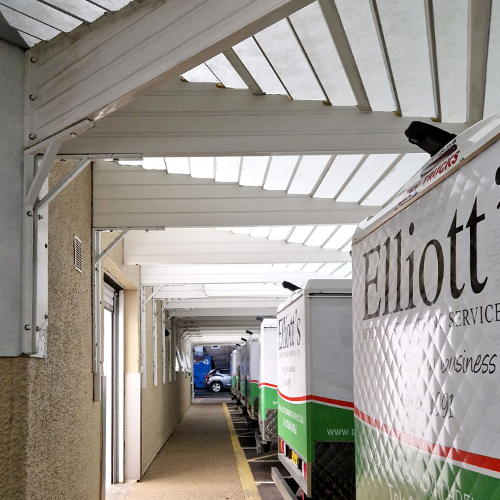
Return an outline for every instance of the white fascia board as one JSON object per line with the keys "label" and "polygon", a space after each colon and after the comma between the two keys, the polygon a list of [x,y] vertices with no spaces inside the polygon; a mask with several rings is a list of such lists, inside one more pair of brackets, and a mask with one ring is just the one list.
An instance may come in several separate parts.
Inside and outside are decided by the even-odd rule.
{"label": "white fascia board", "polygon": [[275,317],[278,304],[269,306],[240,308],[236,307],[225,309],[221,304],[220,308],[212,308],[206,309],[202,307],[193,308],[192,310],[179,310],[175,313],[174,318],[189,318],[201,316],[206,317],[215,317],[226,316],[237,317],[250,315],[254,317],[258,316],[265,317]]}
{"label": "white fascia board", "polygon": [[[260,271],[259,266],[249,266],[247,270],[244,266],[213,266],[217,270],[222,267],[229,268],[229,270],[217,272],[211,272],[209,268],[212,266],[198,266],[201,268],[197,273],[190,272],[189,268],[196,268],[197,266],[141,266],[141,283],[146,286],[154,286],[160,284],[167,284],[171,285],[182,284],[206,284],[229,283],[276,283],[284,281],[299,282],[307,281],[309,279],[320,279],[329,278],[329,275],[318,273],[308,273],[294,270],[280,269],[269,269],[269,266],[264,266]],[[348,253],[344,252],[347,258]],[[185,272],[182,270],[188,268]]]}
{"label": "white fascia board", "polygon": [[[61,146],[61,154],[142,154],[146,156],[212,156],[269,154],[278,153],[295,154],[404,153],[421,151],[409,142],[403,132],[415,119],[433,124],[429,118],[396,117],[393,112],[377,112],[363,113],[355,107],[340,107],[326,106],[317,101],[291,101],[284,96],[271,95],[257,96],[246,90],[221,89],[212,84],[183,82],[179,80],[171,82],[160,89],[143,95],[127,106],[95,123],[95,128]],[[465,130],[466,124],[446,123],[443,128],[457,134]]]}
{"label": "white fascia board", "polygon": [[[205,298],[207,299],[184,300],[173,299],[167,306],[168,309],[199,309],[203,310],[203,315],[207,315],[206,310],[218,309],[227,311],[226,315],[230,315],[229,310],[232,309],[241,309],[245,310],[250,309],[272,308],[276,309],[283,300],[279,298]],[[182,314],[184,311],[177,310],[174,317],[178,314]],[[244,315],[248,315],[247,311]]]}
{"label": "white fascia board", "polygon": [[[309,4],[312,0],[200,0],[157,0],[144,2],[133,2],[117,12],[108,13],[90,24],[83,24],[68,34],[61,34],[46,43],[38,44],[26,52],[26,120],[25,143],[28,147],[85,118],[97,120],[111,113],[143,93],[167,82]],[[37,134],[33,141],[29,134]]]}
{"label": "white fascia board", "polygon": [[168,174],[164,171],[148,171],[138,167],[125,167],[109,162],[94,162],[94,183],[93,226],[98,229],[160,227],[183,228],[195,227],[199,228],[312,224],[337,224],[358,223],[367,217],[375,215],[382,207],[361,206],[356,203],[335,202],[328,199],[312,198],[306,195],[290,195],[283,191],[266,191],[259,187],[243,187],[236,184],[222,184],[210,179],[192,179],[188,175]]}

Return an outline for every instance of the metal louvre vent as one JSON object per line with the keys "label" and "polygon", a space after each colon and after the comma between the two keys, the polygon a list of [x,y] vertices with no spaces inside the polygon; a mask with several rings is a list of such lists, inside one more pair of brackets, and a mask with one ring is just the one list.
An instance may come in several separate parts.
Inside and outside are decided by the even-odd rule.
{"label": "metal louvre vent", "polygon": [[82,273],[83,269],[82,268],[82,243],[80,239],[76,236],[74,236],[74,263],[75,269],[81,273]]}

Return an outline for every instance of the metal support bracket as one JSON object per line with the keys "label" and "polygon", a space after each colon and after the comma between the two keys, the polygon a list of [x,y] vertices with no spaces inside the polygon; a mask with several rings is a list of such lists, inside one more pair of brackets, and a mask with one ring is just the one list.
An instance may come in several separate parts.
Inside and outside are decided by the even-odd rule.
{"label": "metal support bracket", "polygon": [[94,262],[94,266],[98,264],[103,258],[105,256],[121,241],[122,241],[128,232],[130,230],[123,230],[123,232],[114,240],[108,246],[103,252],[96,256]]}
{"label": "metal support bracket", "polygon": [[21,333],[22,354],[45,359],[47,355],[48,302],[48,205],[91,161],[87,158],[82,158],[79,164],[48,193],[48,177],[53,163],[63,142],[75,137],[93,127],[94,123],[88,119],[82,121],[26,150],[24,155],[23,238],[22,313],[23,323],[23,329]]}

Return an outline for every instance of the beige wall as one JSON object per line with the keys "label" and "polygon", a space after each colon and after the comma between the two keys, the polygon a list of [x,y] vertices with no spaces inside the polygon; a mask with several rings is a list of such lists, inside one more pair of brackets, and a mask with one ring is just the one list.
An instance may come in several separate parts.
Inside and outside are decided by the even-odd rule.
{"label": "beige wall", "polygon": [[[57,499],[87,500],[99,498],[101,473],[101,405],[93,401],[92,344],[91,246],[92,186],[90,165],[49,205],[49,318],[47,356],[46,360],[30,359],[28,365],[28,395],[27,482],[26,499]],[[73,235],[79,236],[83,244],[83,274],[74,269]],[[74,166],[74,161],[53,164],[49,181],[52,186]]]}
{"label": "beige wall", "polygon": [[[169,382],[167,374],[166,384],[163,384],[161,346],[161,319],[159,314],[157,323],[158,385],[154,387],[153,380],[153,362],[152,299],[146,304],[146,347],[147,377],[146,388],[141,391],[141,422],[142,474],[144,474],[158,452],[172,433],[191,403],[191,378],[183,374],[177,374],[176,381]],[[103,263],[103,268],[125,287],[125,305],[124,318],[125,340],[125,373],[140,373],[140,266],[124,265],[123,258],[124,243],[119,243],[114,249],[109,252]],[[102,250],[117,237],[119,233],[102,233],[101,240],[101,246]],[[146,291],[146,298],[152,293],[152,289],[148,287]],[[161,306],[161,302],[157,301],[158,311]]]}
{"label": "beige wall", "polygon": [[[191,378],[183,374],[177,373],[176,380],[168,381],[168,363],[166,383],[164,385],[162,375],[161,326],[160,315],[158,315],[157,342],[158,364],[158,385],[154,387],[153,378],[153,361],[152,300],[146,304],[146,345],[147,353],[146,388],[142,390],[142,469],[143,475],[191,404]],[[172,374],[174,369],[175,352],[172,352]],[[146,297],[151,294],[151,288],[147,287],[146,292]],[[157,311],[161,306],[161,302],[157,300]]]}
{"label": "beige wall", "polygon": [[19,500],[26,498],[26,479],[25,475],[26,469],[26,443],[28,423],[27,419],[28,397],[28,384],[27,379],[28,365],[31,360],[24,358],[0,358],[0,486],[0,499]]}
{"label": "beige wall", "polygon": [[[91,254],[92,232],[92,171],[89,165],[49,206],[49,321],[46,359],[20,358],[0,358],[0,499],[22,500],[99,500],[101,485],[101,403],[93,401],[92,346],[92,273]],[[161,336],[158,334],[159,372],[159,385],[153,388],[151,313],[151,300],[148,305],[147,354],[147,387],[142,390],[142,470],[146,470],[191,403],[190,378],[182,374],[175,381],[162,383],[161,370]],[[103,261],[103,267],[125,287],[125,373],[139,373],[140,366],[140,267],[123,265],[123,244],[119,244]],[[49,181],[53,187],[76,163],[68,161],[54,163]],[[83,246],[83,274],[74,269],[73,235],[79,236]],[[117,233],[103,234],[103,248]]]}

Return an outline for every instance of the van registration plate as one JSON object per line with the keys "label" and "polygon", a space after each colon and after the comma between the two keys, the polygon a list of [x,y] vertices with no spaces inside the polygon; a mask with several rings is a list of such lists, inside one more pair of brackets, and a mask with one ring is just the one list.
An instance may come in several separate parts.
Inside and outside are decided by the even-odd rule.
{"label": "van registration plate", "polygon": [[295,466],[298,468],[298,465],[299,457],[297,453],[295,453],[292,449],[291,454],[291,459]]}

